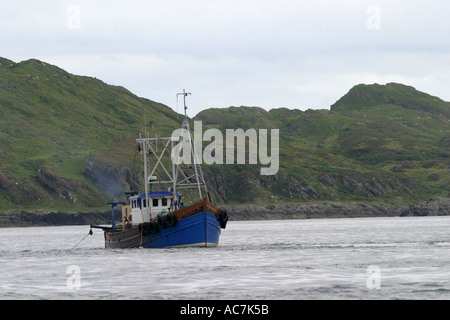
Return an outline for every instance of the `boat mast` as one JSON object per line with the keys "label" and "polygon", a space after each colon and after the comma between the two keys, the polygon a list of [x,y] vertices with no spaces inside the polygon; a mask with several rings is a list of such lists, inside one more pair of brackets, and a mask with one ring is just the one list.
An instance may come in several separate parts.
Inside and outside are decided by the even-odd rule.
{"label": "boat mast", "polygon": [[178,100],[178,96],[183,95],[184,111],[185,115],[185,119],[187,118],[187,114],[186,97],[187,95],[191,95],[191,93],[186,93],[185,89],[183,89],[183,93],[177,93],[177,98]]}
{"label": "boat mast", "polygon": [[[172,203],[175,204],[176,198],[176,193],[177,189],[176,189],[179,165],[175,165],[175,161],[172,161],[172,166],[173,194],[173,198]],[[178,98],[181,94],[183,97],[183,102],[185,118],[183,122],[183,126],[182,129],[184,129],[184,121],[186,121],[187,115],[187,113],[186,96],[191,95],[191,93],[187,93],[184,88],[182,93],[177,93],[176,98],[177,96],[177,105],[178,103]],[[171,146],[173,150],[173,140]],[[178,203],[178,207],[180,207],[180,203]],[[180,136],[183,137],[183,135]]]}
{"label": "boat mast", "polygon": [[[189,123],[187,113],[186,97],[192,93],[187,93],[183,88],[183,92],[177,94],[177,98],[182,94],[185,113],[185,117],[182,124],[181,133],[179,140],[173,139],[176,137],[161,137],[157,135],[153,138],[139,136],[136,142],[141,145],[140,150],[143,156],[144,172],[145,201],[148,208],[149,204],[149,184],[156,182],[151,180],[154,175],[158,176],[157,169],[160,173],[159,177],[167,177],[164,179],[158,179],[158,184],[170,184],[173,188],[173,194],[172,203],[175,210],[175,202],[177,202],[177,189],[185,189],[192,188],[197,189],[200,198],[203,198],[202,187],[206,195],[208,192],[206,182],[203,175]],[[168,153],[170,157],[174,148],[174,143],[182,140],[187,130],[188,136],[185,138],[189,140],[192,164],[184,164],[184,167],[177,161],[172,160],[172,173],[170,174],[162,161],[163,154]],[[154,166],[149,168],[150,156],[155,156]],[[159,141],[163,143],[163,148],[161,152],[158,152],[157,145]],[[179,182],[178,179],[179,174],[181,178]],[[179,207],[180,203],[176,206]]]}
{"label": "boat mast", "polygon": [[[147,164],[147,153],[146,144],[144,140],[142,140],[142,137],[140,133],[140,139],[138,139],[138,141],[142,147],[141,148],[143,156],[144,168],[144,187],[146,206],[148,206],[148,200],[149,202],[148,195],[148,180],[147,173],[148,169]],[[144,220],[143,208],[144,208],[143,204],[141,204],[141,211],[140,209],[142,220]]]}
{"label": "boat mast", "polygon": [[[182,126],[182,132],[187,129],[189,136],[191,148],[193,164],[192,165],[194,169],[195,173],[196,183],[200,198],[203,198],[201,188],[202,184],[207,193],[207,187],[204,178],[202,170],[200,166],[199,160],[197,156],[197,153],[190,128],[189,123],[187,116],[187,112],[186,97],[187,95],[191,95],[191,93],[186,93],[185,89],[183,89],[183,93],[177,93],[177,99],[179,95],[183,95],[183,101],[184,105],[185,117]],[[178,164],[175,177],[174,178],[174,184],[175,186],[178,175],[178,169],[179,165]],[[184,137],[183,133],[181,136]]]}
{"label": "boat mast", "polygon": [[[149,200],[148,197],[148,186],[149,180],[147,166],[147,157],[146,142],[142,143],[142,149],[144,157],[144,176],[145,182],[144,180],[145,199],[146,207],[148,207]],[[141,211],[141,213],[144,207],[142,203]]]}

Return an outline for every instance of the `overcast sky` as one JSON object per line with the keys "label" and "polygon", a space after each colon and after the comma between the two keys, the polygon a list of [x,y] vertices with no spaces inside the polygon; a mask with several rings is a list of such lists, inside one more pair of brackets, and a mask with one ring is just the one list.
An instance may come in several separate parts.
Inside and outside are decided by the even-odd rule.
{"label": "overcast sky", "polygon": [[[0,56],[18,62],[32,58],[36,58],[58,66],[74,74],[96,77],[107,83],[122,86],[139,96],[160,102],[177,109],[176,93],[185,89],[193,94],[188,100],[188,116],[192,116],[209,107],[258,106],[267,109],[282,107],[301,109],[327,109],[353,86],[360,83],[377,83],[402,82],[450,102],[450,0],[373,0],[369,1],[351,0],[106,0],[99,1],[59,0],[0,0]],[[182,112],[181,100],[177,111]]]}

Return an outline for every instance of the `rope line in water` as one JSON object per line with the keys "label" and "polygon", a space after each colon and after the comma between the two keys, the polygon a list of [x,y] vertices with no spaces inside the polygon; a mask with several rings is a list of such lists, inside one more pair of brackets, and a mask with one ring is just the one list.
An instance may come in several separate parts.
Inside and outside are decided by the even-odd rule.
{"label": "rope line in water", "polygon": [[71,250],[75,249],[80,243],[81,245],[81,242],[85,240],[88,236],[93,234],[92,228],[91,228],[88,233],[88,234],[84,236],[81,240],[81,241],[78,242]]}

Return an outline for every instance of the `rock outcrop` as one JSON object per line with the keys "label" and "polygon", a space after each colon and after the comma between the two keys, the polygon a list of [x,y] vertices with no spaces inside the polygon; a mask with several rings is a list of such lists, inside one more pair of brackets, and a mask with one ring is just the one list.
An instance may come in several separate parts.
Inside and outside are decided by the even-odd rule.
{"label": "rock outcrop", "polygon": [[401,214],[401,216],[435,216],[450,215],[450,198],[434,198],[422,203],[417,204],[405,210]]}
{"label": "rock outcrop", "polygon": [[[425,202],[408,207],[408,206],[401,207],[393,204],[383,203],[348,203],[330,202],[307,204],[297,204],[287,203],[253,205],[229,205],[225,206],[231,221],[258,220],[314,219],[335,218],[391,217],[424,216],[429,216],[450,215],[450,198],[434,198]],[[5,213],[0,213],[0,227],[50,226],[59,225],[74,225],[107,224],[111,224],[111,211],[102,211],[67,213],[63,212],[27,212],[19,210],[11,210]],[[120,220],[120,211],[116,210],[115,213],[116,221]]]}
{"label": "rock outcrop", "polygon": [[76,181],[62,178],[57,176],[52,173],[45,167],[41,166],[38,171],[38,178],[40,183],[44,186],[53,191],[57,193],[61,198],[69,200],[73,203],[77,202],[78,199],[74,192],[79,192],[82,190],[87,190],[87,184],[81,181]]}
{"label": "rock outcrop", "polygon": [[28,201],[32,201],[40,199],[42,197],[38,193],[31,189],[25,186],[25,184],[20,181],[14,179],[0,172],[0,190],[2,189],[6,190],[8,200],[12,202],[12,203],[16,205],[20,205]]}
{"label": "rock outcrop", "polygon": [[372,217],[382,217],[399,216],[405,208],[399,208],[393,205],[379,203],[369,204],[354,203],[354,204],[343,203],[325,202],[326,203],[308,204],[276,204],[262,205],[240,206],[228,206],[227,209],[230,220],[266,220],[299,219],[334,218]]}
{"label": "rock outcrop", "polygon": [[[68,213],[62,212],[45,212],[41,211],[35,212],[30,212],[18,210],[11,210],[5,213],[0,213],[0,227],[4,228],[13,227],[28,227],[51,226],[76,225],[111,224],[112,219],[110,210],[103,211],[83,212]],[[120,221],[120,212],[115,210],[115,215],[116,221]]]}
{"label": "rock outcrop", "polygon": [[142,177],[126,167],[122,166],[109,166],[98,163],[88,159],[85,163],[83,170],[83,175],[95,181],[97,185],[111,196],[121,197],[126,192],[133,190],[140,190],[142,181]]}

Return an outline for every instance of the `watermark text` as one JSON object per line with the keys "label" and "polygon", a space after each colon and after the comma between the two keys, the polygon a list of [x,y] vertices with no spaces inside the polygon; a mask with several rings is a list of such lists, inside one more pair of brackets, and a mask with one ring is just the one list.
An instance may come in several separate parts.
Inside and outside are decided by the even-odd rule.
{"label": "watermark text", "polygon": [[[191,137],[189,131],[182,129],[177,129],[173,132],[171,137],[172,141],[180,142],[172,149],[172,160],[176,165],[185,164],[189,165],[205,163],[209,165],[214,164],[245,164],[247,163],[253,165],[259,164],[268,167],[260,167],[260,175],[275,175],[279,169],[279,129],[270,129],[270,145],[269,142],[269,131],[266,129],[249,129],[245,131],[242,129],[226,129],[225,139],[222,132],[218,129],[213,128],[207,130],[202,134],[202,121],[194,121],[194,137]],[[203,142],[212,142],[203,149],[202,148]],[[270,146],[270,155],[269,152],[269,144]]]}

